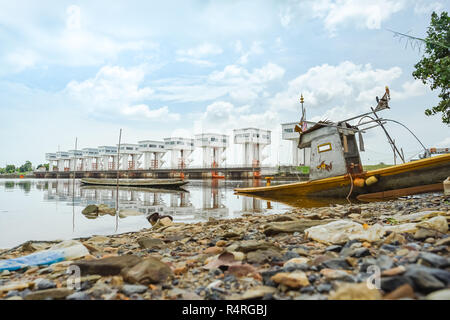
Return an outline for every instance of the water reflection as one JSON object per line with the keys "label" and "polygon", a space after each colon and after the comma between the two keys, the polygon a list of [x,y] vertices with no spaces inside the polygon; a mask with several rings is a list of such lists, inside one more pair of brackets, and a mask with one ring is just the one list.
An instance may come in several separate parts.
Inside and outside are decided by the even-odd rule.
{"label": "water reflection", "polygon": [[[218,219],[235,217],[245,213],[265,213],[274,208],[267,202],[256,198],[244,197],[237,197],[232,194],[237,184],[245,185],[246,181],[228,183],[220,180],[208,180],[206,181],[192,181],[182,189],[177,190],[127,187],[119,187],[119,210],[135,210],[147,216],[157,212],[163,215],[172,215],[176,221],[192,222],[206,220],[210,217]],[[29,182],[34,184],[38,190],[43,190],[43,201],[63,203],[74,206],[83,207],[92,204],[105,204],[112,208],[115,208],[116,194],[116,187],[106,186],[83,186],[76,180],[74,189],[72,180],[38,181]],[[234,198],[227,200],[227,194]],[[242,203],[238,208],[237,203]]]}

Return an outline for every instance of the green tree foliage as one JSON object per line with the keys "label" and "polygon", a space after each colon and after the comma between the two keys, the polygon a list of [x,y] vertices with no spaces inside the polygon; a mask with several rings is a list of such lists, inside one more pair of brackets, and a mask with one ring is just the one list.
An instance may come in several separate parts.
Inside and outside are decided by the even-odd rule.
{"label": "green tree foliage", "polygon": [[415,66],[416,70],[412,74],[414,78],[419,79],[425,84],[429,84],[432,90],[439,89],[441,90],[439,97],[441,99],[438,105],[434,106],[430,109],[426,109],[425,114],[428,116],[442,113],[442,121],[447,124],[450,124],[450,18],[447,12],[443,12],[439,15],[433,11],[431,17],[431,21],[427,32],[427,36],[424,40],[425,44],[425,53],[422,59]]}
{"label": "green tree foliage", "polygon": [[6,173],[14,173],[16,170],[15,166],[13,165],[6,165],[5,169]]}
{"label": "green tree foliage", "polygon": [[30,161],[26,161],[24,165],[23,163],[22,167],[21,165],[18,171],[22,173],[27,172],[33,171],[32,170],[32,163]]}
{"label": "green tree foliage", "polygon": [[45,167],[47,172],[49,169],[49,164],[48,163],[46,164],[40,164],[35,168],[38,169],[42,167]]}

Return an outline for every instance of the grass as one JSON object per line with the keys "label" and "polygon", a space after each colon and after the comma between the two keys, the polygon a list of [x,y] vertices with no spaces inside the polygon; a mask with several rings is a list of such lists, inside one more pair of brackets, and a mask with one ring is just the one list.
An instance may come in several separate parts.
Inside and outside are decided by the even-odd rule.
{"label": "grass", "polygon": [[391,164],[377,164],[375,165],[363,165],[363,169],[366,171],[379,169],[384,168],[386,168],[392,166]]}

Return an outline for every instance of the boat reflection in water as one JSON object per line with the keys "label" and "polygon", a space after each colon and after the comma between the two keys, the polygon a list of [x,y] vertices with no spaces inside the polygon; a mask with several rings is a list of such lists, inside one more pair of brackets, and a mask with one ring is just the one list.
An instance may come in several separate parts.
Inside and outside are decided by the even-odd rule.
{"label": "boat reflection in water", "polygon": [[[189,185],[178,189],[164,189],[129,187],[119,187],[119,209],[137,211],[146,217],[156,212],[162,215],[169,215],[173,217],[175,222],[190,222],[207,221],[210,217],[218,219],[226,219],[238,217],[245,213],[271,213],[274,208],[273,203],[250,197],[241,197],[233,195],[233,188],[237,182],[228,185],[224,181],[212,180],[191,181]],[[61,202],[78,207],[85,207],[91,204],[106,204],[111,208],[115,208],[116,196],[116,187],[110,186],[82,186],[77,180],[73,189],[73,180],[36,181],[36,189],[44,190],[44,200],[51,202]]]}

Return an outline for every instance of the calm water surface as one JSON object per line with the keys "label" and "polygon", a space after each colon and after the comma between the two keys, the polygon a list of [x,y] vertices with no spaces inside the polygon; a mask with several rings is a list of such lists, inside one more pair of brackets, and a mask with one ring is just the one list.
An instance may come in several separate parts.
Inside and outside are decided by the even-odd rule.
{"label": "calm water surface", "polygon": [[[80,212],[89,204],[106,204],[111,207],[115,207],[116,187],[88,186],[81,186],[78,180],[64,179],[45,180],[41,179],[0,179],[0,248],[9,248],[29,240],[47,240],[66,239],[96,235],[107,235],[140,230],[151,226],[145,217],[155,212],[171,215],[175,222],[190,222],[207,221],[210,217],[223,219],[236,218],[245,213],[272,214],[283,213],[292,207],[311,207],[326,206],[340,201],[331,199],[316,201],[297,199],[282,203],[235,195],[233,189],[237,187],[258,186],[264,185],[266,181],[254,180],[237,181],[223,180],[192,180],[182,188],[186,191],[175,191],[145,188],[119,188],[119,209],[131,209],[139,212],[143,215],[122,218],[106,215],[89,219]],[[286,181],[276,181],[271,184],[289,183]]]}
{"label": "calm water surface", "polygon": [[206,180],[191,180],[189,184],[183,187],[187,192],[147,189],[135,189],[119,188],[119,209],[131,209],[141,212],[142,216],[132,216],[118,219],[116,228],[116,218],[108,215],[100,216],[94,219],[89,219],[80,212],[89,204],[105,204],[115,208],[116,194],[115,187],[84,187],[76,180],[74,189],[72,179],[45,180],[41,179],[27,179],[7,180],[0,180],[0,248],[9,248],[29,240],[44,240],[67,239],[94,235],[106,235],[134,231],[151,227],[145,216],[155,212],[172,215],[175,222],[191,222],[206,221],[209,217],[220,218],[234,218],[246,213],[270,214],[286,212],[290,205],[234,195],[233,187],[258,186],[258,182],[220,180],[216,181]]}

